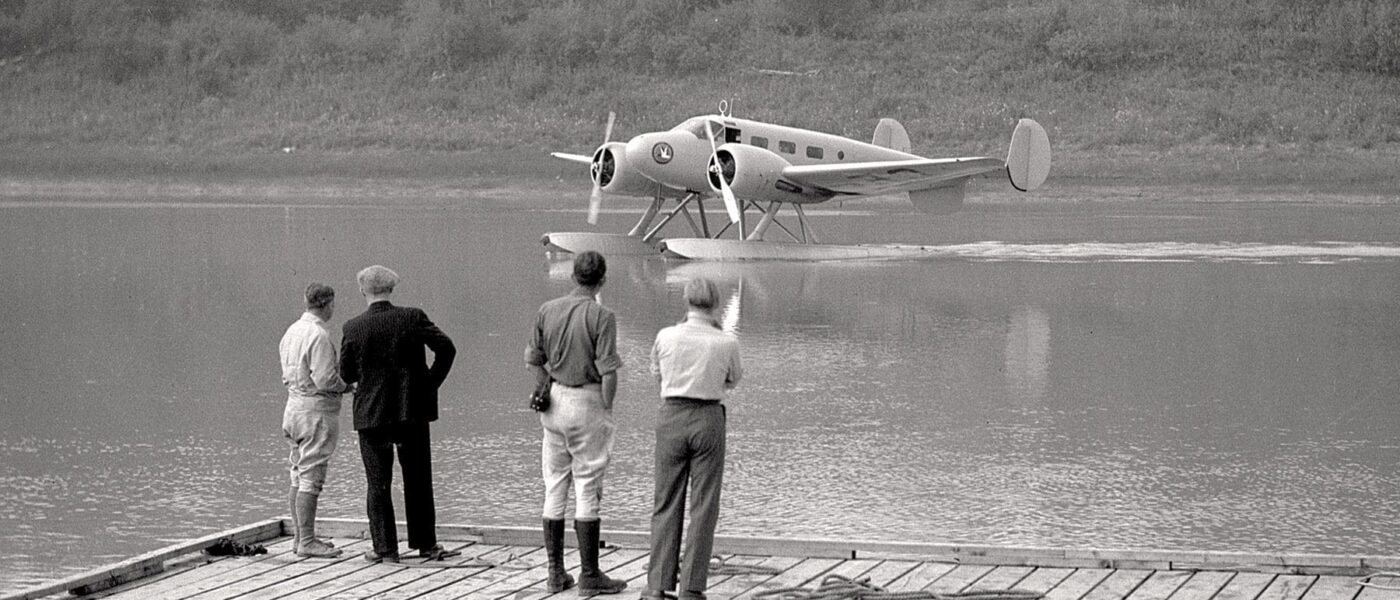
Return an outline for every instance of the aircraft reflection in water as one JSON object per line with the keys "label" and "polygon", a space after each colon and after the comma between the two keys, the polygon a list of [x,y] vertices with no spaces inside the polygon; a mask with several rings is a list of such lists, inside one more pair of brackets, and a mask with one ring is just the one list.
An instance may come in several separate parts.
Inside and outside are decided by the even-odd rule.
{"label": "aircraft reflection in water", "polygon": [[[620,314],[620,342],[650,345],[653,333],[643,322],[669,323],[682,312],[681,290],[689,279],[701,276],[715,281],[727,297],[720,315],[722,329],[740,335],[746,357],[751,357],[755,369],[773,368],[785,370],[780,379],[803,378],[797,371],[821,372],[820,379],[840,378],[839,371],[854,370],[848,381],[862,386],[888,378],[906,380],[961,379],[970,374],[1002,391],[1006,404],[1036,404],[1047,395],[1052,331],[1049,308],[1026,303],[1002,285],[978,285],[975,278],[952,274],[942,277],[910,277],[911,271],[926,272],[917,263],[667,261],[658,258],[621,256],[609,261],[609,281],[601,300]],[[549,266],[550,279],[563,283],[572,279],[571,260],[552,260]]]}
{"label": "aircraft reflection in water", "polygon": [[[607,255],[658,253],[677,258],[823,260],[919,256],[921,246],[875,245],[851,246],[820,244],[806,217],[804,206],[836,199],[900,195],[924,213],[943,214],[957,211],[962,205],[968,179],[1004,171],[1016,190],[1030,191],[1044,183],[1050,168],[1050,146],[1044,129],[1032,119],[1021,119],[1015,127],[1006,160],[985,157],[925,158],[911,153],[911,143],[903,125],[892,119],[881,119],[870,143],[814,131],[737,118],[729,114],[727,103],[720,103],[720,114],[692,117],[668,131],[639,134],[625,143],[610,141],[614,115],[610,113],[603,144],[590,156],[556,152],[553,157],[589,165],[593,187],[589,202],[588,223],[596,224],[603,194],[652,198],[649,207],[626,235],[574,232],[546,233],[541,240],[550,251],[578,252],[592,249]],[[718,197],[722,199],[729,222],[713,232],[705,213],[704,199]],[[694,237],[675,237],[660,241],[660,230],[678,216],[687,222]],[[796,232],[776,219],[784,203],[792,206],[798,220]],[[774,224],[794,243],[764,241]],[[668,198],[678,203],[659,223],[654,223]],[[747,225],[746,212],[753,207],[762,215],[752,229]],[[733,239],[723,239],[724,233],[737,224]],[[690,212],[691,204],[697,210],[698,220]]]}

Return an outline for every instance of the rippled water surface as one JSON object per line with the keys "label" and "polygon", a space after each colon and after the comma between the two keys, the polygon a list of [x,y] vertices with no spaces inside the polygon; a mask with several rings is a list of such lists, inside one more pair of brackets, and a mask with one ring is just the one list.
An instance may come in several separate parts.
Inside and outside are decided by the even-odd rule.
{"label": "rippled water surface", "polygon": [[[727,291],[725,323],[741,337],[747,377],[732,399],[721,533],[1064,546],[1400,554],[1400,416],[1400,207],[1099,203],[1062,206],[975,206],[941,219],[881,212],[814,215],[824,241],[939,245],[934,259],[906,262],[721,264],[614,257],[602,299],[618,313],[624,368],[618,402],[619,436],[605,500],[606,527],[645,529],[651,494],[651,429],[656,391],[645,365],[655,331],[681,318],[679,286],[693,274],[715,277]],[[286,513],[276,341],[299,313],[299,292],[314,279],[342,292],[333,329],[363,309],[352,278],[359,267],[383,262],[404,276],[396,301],[422,307],[457,341],[460,353],[443,392],[442,418],[433,429],[440,522],[527,525],[538,523],[538,423],[526,407],[522,351],[537,304],[568,290],[567,265],[545,257],[537,241],[542,232],[585,229],[580,212],[401,206],[300,207],[230,204],[114,204],[37,200],[0,205],[0,293],[9,314],[0,323],[0,503],[0,589],[16,588],[138,554],[183,539]],[[348,428],[323,498],[322,516],[363,517],[363,474]],[[636,214],[605,214],[602,230],[625,230]]]}

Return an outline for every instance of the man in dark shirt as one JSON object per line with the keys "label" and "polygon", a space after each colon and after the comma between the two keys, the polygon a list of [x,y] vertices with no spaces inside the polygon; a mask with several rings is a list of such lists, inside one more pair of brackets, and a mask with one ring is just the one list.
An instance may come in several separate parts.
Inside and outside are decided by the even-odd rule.
{"label": "man in dark shirt", "polygon": [[[353,425],[357,432],[367,480],[367,510],[373,547],[364,557],[371,562],[397,562],[399,558],[397,534],[391,488],[395,450],[402,471],[409,548],[419,550],[419,556],[438,559],[460,554],[444,550],[436,541],[435,518],[429,450],[429,423],[438,417],[437,391],[450,370],[456,351],[451,339],[430,321],[422,309],[393,306],[388,300],[400,278],[389,268],[376,265],[361,270],[356,277],[369,309],[344,324],[340,372],[345,382],[354,384]],[[427,366],[424,347],[433,351],[434,362]]]}
{"label": "man in dark shirt", "polygon": [[599,253],[590,251],[577,254],[573,264],[573,278],[578,287],[570,294],[541,305],[524,359],[540,386],[550,382],[551,407],[539,415],[543,430],[542,467],[545,490],[543,529],[549,567],[547,586],[550,592],[559,592],[575,584],[563,567],[564,520],[569,486],[573,483],[576,504],[575,525],[581,560],[578,596],[616,594],[626,587],[626,582],[607,577],[598,567],[600,528],[599,508],[605,471],[609,463],[615,427],[612,414],[616,385],[616,370],[622,365],[616,349],[616,327],[614,314],[595,300],[605,281],[606,263]]}

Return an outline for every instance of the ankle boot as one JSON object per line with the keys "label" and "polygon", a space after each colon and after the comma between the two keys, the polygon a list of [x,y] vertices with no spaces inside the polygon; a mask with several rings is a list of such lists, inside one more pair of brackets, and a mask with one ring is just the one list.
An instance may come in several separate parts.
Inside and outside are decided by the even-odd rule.
{"label": "ankle boot", "polygon": [[334,558],[341,555],[342,551],[321,540],[317,539],[315,535],[315,522],[318,500],[318,496],[308,493],[299,493],[297,497],[296,516],[299,531],[298,538],[298,545],[294,550],[295,554],[302,557],[319,558]]}
{"label": "ankle boot", "polygon": [[581,561],[578,596],[583,597],[605,594],[617,594],[627,587],[626,581],[609,578],[598,567],[601,525],[599,520],[585,521],[575,520],[575,528],[579,544],[579,552]]}
{"label": "ankle boot", "polygon": [[567,572],[564,566],[564,530],[565,524],[563,519],[543,519],[544,541],[548,559],[548,571],[547,588],[550,593],[557,593],[572,587],[575,583],[574,579]]}

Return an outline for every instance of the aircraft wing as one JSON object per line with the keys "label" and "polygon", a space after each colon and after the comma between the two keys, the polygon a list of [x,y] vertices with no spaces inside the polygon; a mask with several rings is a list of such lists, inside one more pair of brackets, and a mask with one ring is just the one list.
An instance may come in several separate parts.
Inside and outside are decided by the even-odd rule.
{"label": "aircraft wing", "polygon": [[554,152],[550,154],[557,158],[573,162],[588,164],[592,163],[592,158],[589,156],[567,153],[559,152]]}
{"label": "aircraft wing", "polygon": [[953,180],[1005,169],[1007,164],[1001,159],[981,157],[924,159],[841,164],[796,165],[783,168],[783,176],[797,183],[827,190],[838,194],[861,195],[880,195],[934,188]]}

